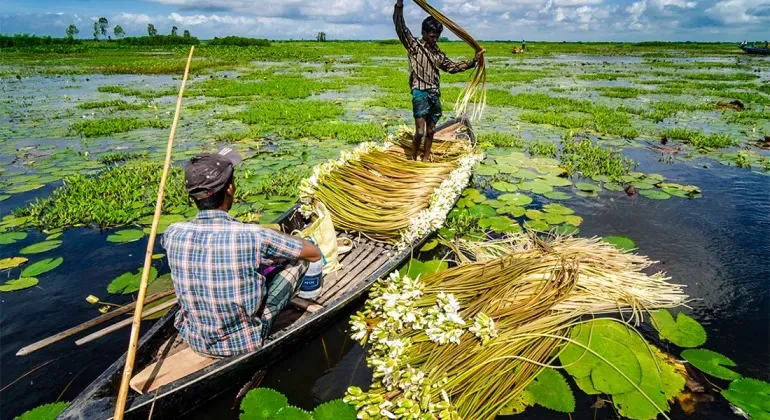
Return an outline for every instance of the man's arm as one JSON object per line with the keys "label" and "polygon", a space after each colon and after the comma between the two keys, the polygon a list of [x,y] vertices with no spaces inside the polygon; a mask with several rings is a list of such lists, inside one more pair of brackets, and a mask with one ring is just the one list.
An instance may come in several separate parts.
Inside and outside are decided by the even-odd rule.
{"label": "man's arm", "polygon": [[393,20],[395,25],[396,32],[399,39],[406,49],[411,52],[415,43],[417,42],[411,32],[406,25],[403,14],[403,0],[398,0],[394,8]]}
{"label": "man's arm", "polygon": [[476,67],[478,61],[482,58],[485,52],[484,48],[476,53],[474,59],[466,61],[455,62],[451,60],[447,57],[445,53],[441,53],[443,58],[439,65],[440,69],[451,74],[458,73]]}
{"label": "man's arm", "polygon": [[262,229],[262,241],[260,252],[264,255],[271,258],[298,259],[313,262],[321,260],[321,250],[315,245],[308,241],[270,229]]}

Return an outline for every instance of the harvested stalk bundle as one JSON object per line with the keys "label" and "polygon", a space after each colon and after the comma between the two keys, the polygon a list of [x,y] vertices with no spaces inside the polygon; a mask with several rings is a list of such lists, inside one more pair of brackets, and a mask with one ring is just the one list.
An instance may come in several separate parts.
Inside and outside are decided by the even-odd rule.
{"label": "harvested stalk bundle", "polygon": [[[468,84],[461,92],[455,105],[455,112],[459,115],[465,114],[467,110],[469,103],[475,104],[471,117],[473,121],[480,119],[486,105],[486,69],[485,58],[482,56],[472,74],[471,79]],[[414,0],[414,2],[453,33],[473,48],[476,52],[480,51],[484,48],[463,28],[444,15],[424,0]]]}
{"label": "harvested stalk bundle", "polygon": [[314,200],[320,200],[331,213],[336,229],[359,232],[376,240],[397,244],[400,250],[408,247],[415,239],[442,226],[445,218],[460,193],[468,183],[472,168],[482,157],[467,146],[465,152],[439,163],[424,163],[409,160],[390,143],[381,144],[365,143],[352,151],[342,152],[340,159],[319,165],[314,170],[314,175],[302,182],[301,189],[302,210],[307,216]]}
{"label": "harvested stalk bundle", "polygon": [[371,354],[367,361],[373,369],[374,382],[368,393],[351,387],[345,400],[358,408],[360,418],[391,418],[492,419],[505,406],[520,397],[521,392],[545,367],[552,365],[567,341],[570,329],[585,316],[631,312],[638,323],[643,310],[680,306],[686,299],[681,286],[668,283],[662,273],[647,275],[641,271],[652,263],[645,257],[624,253],[593,239],[555,237],[545,240],[521,234],[489,246],[482,244],[464,244],[461,249],[480,255],[480,261],[472,261],[464,255],[464,264],[426,277],[413,279],[394,273],[374,286],[364,311],[352,316],[352,338],[371,343]]}
{"label": "harvested stalk bundle", "polygon": [[[468,153],[470,146],[467,140],[453,138],[449,136],[444,137],[440,131],[435,136],[431,151],[434,162],[444,162],[456,160],[461,156]],[[412,147],[414,132],[412,128],[402,127],[398,132],[396,136],[399,142],[398,145],[403,149],[404,157],[412,156]],[[424,143],[418,152],[421,153],[423,152]]]}

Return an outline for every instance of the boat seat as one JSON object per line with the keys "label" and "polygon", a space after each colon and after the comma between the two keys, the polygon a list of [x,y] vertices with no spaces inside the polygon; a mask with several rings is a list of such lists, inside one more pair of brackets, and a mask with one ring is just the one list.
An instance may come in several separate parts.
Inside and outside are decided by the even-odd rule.
{"label": "boat seat", "polygon": [[315,312],[324,308],[322,305],[320,305],[313,301],[304,299],[299,297],[295,297],[291,299],[290,304],[299,310],[311,313]]}
{"label": "boat seat", "polygon": [[138,393],[142,394],[151,392],[167,384],[196,372],[216,362],[218,359],[210,358],[202,356],[194,352],[186,343],[182,343],[173,353],[155,363],[150,364],[133,377],[130,382],[131,388]]}

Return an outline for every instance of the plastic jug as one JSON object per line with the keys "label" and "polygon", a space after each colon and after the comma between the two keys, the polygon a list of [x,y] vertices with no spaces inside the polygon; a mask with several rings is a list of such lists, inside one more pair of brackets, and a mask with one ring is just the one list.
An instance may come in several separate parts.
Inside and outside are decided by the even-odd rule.
{"label": "plastic jug", "polygon": [[323,259],[310,263],[301,283],[298,295],[300,298],[307,299],[313,299],[321,295],[323,284],[323,268],[324,264]]}

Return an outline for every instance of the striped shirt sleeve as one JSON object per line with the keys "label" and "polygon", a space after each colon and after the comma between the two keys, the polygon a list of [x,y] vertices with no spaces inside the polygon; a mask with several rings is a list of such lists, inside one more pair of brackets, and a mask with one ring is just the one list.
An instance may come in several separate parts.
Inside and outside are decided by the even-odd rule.
{"label": "striped shirt sleeve", "polygon": [[445,53],[441,52],[441,60],[439,64],[440,69],[451,74],[461,72],[476,66],[476,62],[474,59],[466,61],[455,62],[451,60],[447,57]]}
{"label": "striped shirt sleeve", "polygon": [[395,6],[394,11],[393,18],[397,35],[399,39],[404,46],[408,52],[412,52],[415,47],[416,40],[406,25],[403,14],[403,7]]}
{"label": "striped shirt sleeve", "polygon": [[260,254],[269,258],[282,259],[299,259],[303,246],[303,242],[299,239],[288,235],[282,234],[267,228],[261,228],[257,231],[260,238]]}

